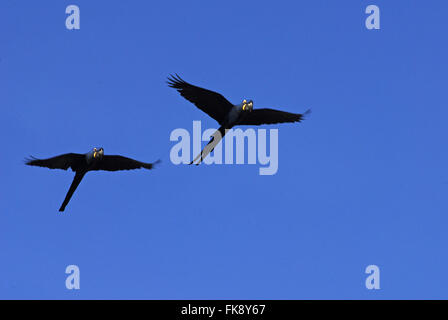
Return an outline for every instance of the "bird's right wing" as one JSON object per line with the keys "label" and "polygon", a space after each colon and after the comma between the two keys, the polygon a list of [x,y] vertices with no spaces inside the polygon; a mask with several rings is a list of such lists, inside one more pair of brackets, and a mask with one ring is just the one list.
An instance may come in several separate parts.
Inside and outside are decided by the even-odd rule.
{"label": "bird's right wing", "polygon": [[29,165],[34,166],[46,167],[52,169],[61,169],[66,170],[71,167],[74,172],[81,164],[84,159],[85,161],[85,154],[69,153],[61,155],[46,159],[38,159],[31,156],[30,158],[26,160],[25,164]]}
{"label": "bird's right wing", "polygon": [[177,75],[171,75],[168,79],[168,85],[172,88],[176,89],[184,98],[191,102],[204,112],[221,124],[225,119],[225,118],[232,108],[233,106],[225,97],[218,93],[202,88],[189,84]]}

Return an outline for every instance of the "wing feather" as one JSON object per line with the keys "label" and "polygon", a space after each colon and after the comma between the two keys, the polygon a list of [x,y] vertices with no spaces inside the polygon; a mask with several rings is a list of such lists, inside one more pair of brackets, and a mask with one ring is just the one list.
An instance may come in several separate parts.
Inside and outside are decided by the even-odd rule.
{"label": "wing feather", "polygon": [[247,114],[241,121],[239,124],[242,125],[258,125],[267,124],[286,123],[299,122],[303,120],[305,115],[311,112],[309,110],[302,114],[291,113],[278,110],[270,109],[264,108],[266,109],[255,109]]}
{"label": "wing feather", "polygon": [[190,84],[183,80],[176,73],[176,75],[168,77],[168,85],[172,88],[176,89],[181,95],[183,97],[221,124],[223,122],[233,106],[225,97],[218,93],[202,88]]}
{"label": "wing feather", "polygon": [[154,165],[160,162],[160,160],[153,163],[146,163],[142,162],[129,158],[117,155],[104,155],[101,161],[98,161],[98,164],[91,170],[104,170],[108,171],[129,170],[144,168],[147,169],[153,169]]}
{"label": "wing feather", "polygon": [[83,165],[83,160],[85,163],[85,155],[82,154],[72,153],[65,154],[46,159],[39,159],[31,156],[27,159],[25,159],[25,164],[32,166],[36,166],[45,167],[52,169],[61,169],[66,170],[70,168],[74,171]]}

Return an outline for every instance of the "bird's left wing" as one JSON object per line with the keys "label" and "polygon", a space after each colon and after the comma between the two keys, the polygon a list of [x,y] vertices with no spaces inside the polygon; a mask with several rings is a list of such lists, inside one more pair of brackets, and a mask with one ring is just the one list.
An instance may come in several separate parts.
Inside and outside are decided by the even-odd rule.
{"label": "bird's left wing", "polygon": [[104,155],[103,157],[92,170],[104,170],[108,171],[129,170],[138,169],[142,168],[151,169],[153,168],[155,164],[160,162],[160,159],[154,163],[146,163],[142,162],[129,158],[117,155]]}
{"label": "bird's left wing", "polygon": [[258,125],[267,124],[299,122],[303,120],[306,114],[310,113],[310,110],[308,110],[302,114],[291,113],[278,110],[263,108],[265,109],[255,109],[252,111],[247,113],[245,117],[237,124],[242,125]]}

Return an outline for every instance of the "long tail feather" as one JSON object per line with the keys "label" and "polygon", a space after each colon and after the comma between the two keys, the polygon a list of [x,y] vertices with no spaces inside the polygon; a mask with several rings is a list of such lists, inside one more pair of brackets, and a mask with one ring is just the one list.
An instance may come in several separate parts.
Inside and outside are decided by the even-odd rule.
{"label": "long tail feather", "polygon": [[86,172],[77,172],[75,176],[67,194],[59,210],[61,212],[63,212],[65,209],[66,205],[67,205],[76,189],[84,176]]}
{"label": "long tail feather", "polygon": [[202,161],[203,159],[207,157],[207,155],[213,151],[217,144],[221,141],[225,134],[226,128],[222,126],[212,135],[212,136],[209,142],[204,148],[199,155],[194,158],[194,160],[189,163],[190,165],[194,163],[198,166]]}

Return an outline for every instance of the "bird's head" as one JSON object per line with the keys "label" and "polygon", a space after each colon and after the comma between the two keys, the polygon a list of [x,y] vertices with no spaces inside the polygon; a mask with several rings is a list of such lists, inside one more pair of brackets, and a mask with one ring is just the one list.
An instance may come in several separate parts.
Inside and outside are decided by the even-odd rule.
{"label": "bird's head", "polygon": [[248,102],[245,98],[242,103],[242,109],[243,111],[247,111],[251,112],[253,109],[253,102],[252,100],[248,100]]}
{"label": "bird's head", "polygon": [[96,159],[102,159],[102,158],[104,154],[104,149],[102,148],[94,148],[93,151],[93,158]]}

